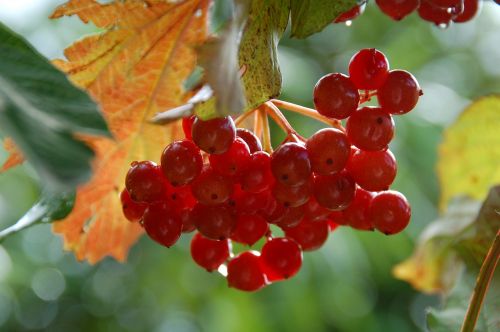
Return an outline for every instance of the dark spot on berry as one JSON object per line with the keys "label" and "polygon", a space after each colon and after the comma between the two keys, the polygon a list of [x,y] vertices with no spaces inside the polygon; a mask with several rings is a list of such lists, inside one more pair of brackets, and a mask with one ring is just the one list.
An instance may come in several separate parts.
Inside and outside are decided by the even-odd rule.
{"label": "dark spot on berry", "polygon": [[171,195],[171,199],[174,200],[178,199],[177,198],[177,193],[176,195],[175,193]]}
{"label": "dark spot on berry", "polygon": [[332,158],[328,158],[326,161],[326,164],[331,165],[333,164],[333,159]]}
{"label": "dark spot on berry", "polygon": [[383,118],[382,117],[378,117],[376,121],[378,124],[382,124],[383,122]]}
{"label": "dark spot on berry", "polygon": [[287,174],[285,174],[281,176],[281,179],[284,181],[288,180],[288,178],[289,178]]}
{"label": "dark spot on berry", "polygon": [[212,147],[208,148],[208,150],[209,154],[213,154],[215,152],[215,148],[213,147]]}
{"label": "dark spot on berry", "polygon": [[211,197],[212,200],[216,200],[218,197],[218,195],[216,194],[212,194]]}

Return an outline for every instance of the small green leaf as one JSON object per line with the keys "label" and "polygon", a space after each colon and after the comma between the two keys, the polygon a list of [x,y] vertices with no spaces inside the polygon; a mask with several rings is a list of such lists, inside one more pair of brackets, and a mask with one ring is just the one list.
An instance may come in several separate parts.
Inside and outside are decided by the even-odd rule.
{"label": "small green leaf", "polygon": [[91,173],[90,162],[93,156],[93,151],[81,141],[73,137],[77,133],[110,136],[106,124],[96,105],[86,93],[72,85],[63,73],[58,70],[30,46],[26,41],[0,23],[0,129],[14,140],[25,156],[37,171],[45,185],[55,191],[71,190],[76,185],[86,180]]}
{"label": "small green leaf", "polygon": [[4,230],[0,231],[0,243],[9,236],[36,224],[43,223],[50,223],[55,221],[64,219],[72,210],[74,205],[76,196],[74,192],[66,192],[58,193],[44,192],[40,198],[39,202],[34,205],[13,225]]}
{"label": "small green leaf", "polygon": [[352,8],[356,5],[356,0],[291,0],[291,25],[292,23],[291,33],[292,37],[301,38],[305,38],[324,29],[327,25],[332,23],[336,17]]}

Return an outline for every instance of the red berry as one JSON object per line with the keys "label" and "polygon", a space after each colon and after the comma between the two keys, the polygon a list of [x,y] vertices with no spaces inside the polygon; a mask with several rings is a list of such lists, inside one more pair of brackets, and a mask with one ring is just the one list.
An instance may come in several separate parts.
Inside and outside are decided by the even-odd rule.
{"label": "red berry", "polygon": [[194,197],[201,203],[209,205],[219,204],[225,202],[229,198],[233,191],[233,183],[230,177],[219,174],[209,167],[204,167],[200,175],[193,181],[191,186]]}
{"label": "red berry", "polygon": [[355,191],[355,183],[351,176],[346,171],[326,176],[317,176],[314,180],[314,194],[316,199],[321,206],[333,210],[341,210],[346,208],[350,204],[353,199]]}
{"label": "red berry", "polygon": [[457,16],[452,20],[456,23],[462,23],[467,22],[471,20],[478,14],[480,10],[482,5],[482,1],[476,0],[464,0],[464,7],[463,12]]}
{"label": "red berry", "polygon": [[236,138],[229,150],[221,154],[214,155],[210,155],[209,159],[211,167],[216,171],[221,174],[232,177],[238,176],[242,171],[248,165],[250,158],[250,151],[246,143],[240,138]]}
{"label": "red berry", "polygon": [[358,90],[352,81],[346,75],[339,73],[334,73],[323,76],[316,84],[313,95],[315,107],[319,113],[329,118],[344,119],[357,109],[359,102],[359,95]]}
{"label": "red berry", "polygon": [[448,10],[448,8],[439,7],[427,0],[422,0],[418,9],[418,13],[421,19],[426,21],[433,22],[435,25],[447,27],[451,23],[452,19],[455,15]]}
{"label": "red berry", "polygon": [[359,150],[353,154],[349,162],[348,167],[349,172],[359,186],[366,190],[373,191],[378,191],[387,190],[394,180],[397,170],[397,166],[395,157],[389,149],[381,151],[367,151]]}
{"label": "red berry", "polygon": [[378,107],[364,107],[354,113],[347,121],[346,127],[347,135],[352,143],[353,144],[360,149],[370,151],[376,151],[385,149],[394,136],[394,122],[391,116]]}
{"label": "red berry", "polygon": [[273,238],[266,242],[262,249],[261,260],[264,271],[269,281],[277,281],[293,277],[300,269],[302,264],[302,252],[298,244],[293,240],[286,238]]}
{"label": "red berry", "polygon": [[328,219],[336,225],[347,225],[347,221],[344,217],[342,211],[334,211],[329,215]]}
{"label": "red berry", "polygon": [[229,150],[236,137],[236,128],[234,122],[231,117],[226,117],[224,118],[217,118],[210,120],[204,121],[198,118],[195,119],[192,128],[192,138],[196,145],[202,150],[210,154],[221,154]]}
{"label": "red berry", "polygon": [[125,182],[126,188],[133,200],[137,202],[141,202],[150,203],[161,200],[164,197],[166,182],[159,167],[154,162],[148,161],[142,161],[140,162],[133,162],[126,176]]}
{"label": "red berry", "polygon": [[260,257],[254,251],[248,251],[242,253],[230,260],[227,267],[227,278],[229,287],[231,287],[245,291],[256,291],[267,285],[267,281],[260,262]]}
{"label": "red berry", "polygon": [[243,173],[240,177],[240,181],[242,189],[249,192],[258,193],[266,190],[270,188],[274,182],[274,178],[271,171],[271,158],[267,152],[261,151],[257,151],[251,155],[249,162]]}
{"label": "red berry", "polygon": [[363,2],[365,3],[355,5],[354,7],[338,16],[334,21],[334,23],[340,23],[353,20],[354,19],[361,15],[364,11],[366,6],[366,2]]}
{"label": "red berry", "polygon": [[196,228],[192,215],[192,209],[184,209],[179,212],[179,213],[182,223],[182,233],[190,233],[197,229]]}
{"label": "red berry", "polygon": [[184,134],[186,139],[191,140],[192,140],[192,127],[196,117],[195,115],[191,115],[191,116],[183,118],[182,121],[182,126]]}
{"label": "red berry", "polygon": [[370,205],[373,195],[369,192],[357,187],[354,198],[350,205],[346,209],[342,211],[342,218],[341,222],[350,226],[356,229],[363,230],[373,230],[374,228],[371,218],[369,218],[368,213],[368,209]]}
{"label": "red berry", "polygon": [[373,198],[369,208],[369,212],[368,214],[375,227],[381,232],[388,235],[391,234],[395,234],[401,232],[409,223],[411,215],[411,208],[405,196],[396,191],[386,191],[378,194]]}
{"label": "red berry", "polygon": [[461,5],[462,2],[463,4],[463,0],[426,0],[432,3],[433,5],[438,6],[444,8],[454,8]]}
{"label": "red berry", "polygon": [[305,217],[308,219],[313,221],[318,220],[325,219],[333,212],[319,204],[314,196],[311,196],[308,202],[304,205],[305,213]]}
{"label": "red berry", "polygon": [[167,247],[170,247],[175,244],[181,235],[182,227],[182,221],[172,208],[170,208],[165,202],[158,202],[150,205],[146,210],[143,217],[143,225],[149,237],[155,241]]}
{"label": "red berry", "polygon": [[389,68],[389,64],[387,59],[383,53],[373,48],[369,49],[363,49],[357,52],[351,59],[349,63],[349,73],[351,81],[355,84],[358,89],[367,90],[374,90],[379,88],[383,83],[388,73]]}
{"label": "red berry", "polygon": [[233,206],[237,213],[250,214],[255,213],[265,208],[269,204],[269,200],[273,198],[272,197],[269,191],[265,191],[258,193],[254,193],[243,191],[239,186],[235,186],[234,192],[230,200],[229,204]]}
{"label": "red berry", "polygon": [[385,111],[394,114],[404,114],[409,112],[415,107],[422,92],[416,78],[409,72],[402,70],[391,70],[389,73],[384,83],[377,91],[377,96],[380,106]]}
{"label": "red berry", "polygon": [[236,225],[236,218],[229,206],[224,204],[216,205],[209,205],[197,204],[193,209],[191,213],[191,217],[198,231],[206,237],[215,240],[223,240],[229,238],[233,231]]}
{"label": "red berry", "polygon": [[250,151],[250,153],[254,153],[258,151],[262,151],[262,146],[260,141],[254,133],[249,130],[242,128],[237,128],[236,135],[242,139],[247,145]]}
{"label": "red berry", "polygon": [[216,270],[229,258],[230,252],[230,244],[228,240],[221,240],[221,241],[209,239],[196,232],[191,241],[190,250],[193,260],[200,266],[210,272]]}
{"label": "red berry", "polygon": [[273,188],[273,196],[281,203],[286,207],[295,207],[300,206],[304,204],[308,201],[310,196],[312,192],[312,187],[310,182],[297,186],[291,187],[278,182],[276,182]]}
{"label": "red berry", "polygon": [[200,174],[203,164],[203,160],[200,151],[192,141],[186,140],[172,142],[163,151],[161,158],[161,166],[163,173],[169,182],[174,186],[181,186],[190,183],[194,178]]}
{"label": "red berry", "polygon": [[180,210],[192,208],[195,205],[196,201],[191,191],[191,186],[181,186],[175,187],[167,184],[166,189],[166,196],[165,198],[167,203],[171,206],[177,211],[182,211]]}
{"label": "red berry", "polygon": [[294,240],[299,244],[303,251],[311,251],[319,249],[326,241],[328,237],[329,233],[329,226],[327,220],[311,221],[304,219],[300,224],[295,227],[285,229],[286,237],[290,238]]}
{"label": "red berry", "polygon": [[274,151],[271,157],[271,169],[275,179],[285,185],[294,186],[303,184],[307,182],[311,175],[311,166],[307,150],[304,146],[294,142],[289,142],[281,145],[278,149]]}
{"label": "red berry", "polygon": [[298,225],[304,218],[305,212],[304,206],[292,207],[284,207],[283,205],[279,205],[279,207],[275,210],[273,214],[267,222],[275,224],[284,230],[288,228],[294,227]]}
{"label": "red berry", "polygon": [[265,219],[261,216],[257,214],[240,214],[237,219],[236,226],[231,236],[232,240],[237,242],[246,244],[251,246],[267,234],[269,228],[268,224]]}
{"label": "red berry", "polygon": [[339,130],[334,128],[325,128],[317,132],[307,140],[306,145],[312,169],[316,174],[325,175],[332,174],[341,171],[346,165],[350,154],[351,146],[346,134]]}
{"label": "red berry", "polygon": [[136,222],[140,221],[147,207],[147,204],[139,203],[132,200],[127,190],[123,189],[120,195],[121,205],[122,203],[122,209],[123,213],[127,220],[132,222]]}
{"label": "red berry", "polygon": [[376,0],[376,3],[381,10],[381,11],[395,20],[398,21],[410,14],[418,8],[419,4],[419,0]]}

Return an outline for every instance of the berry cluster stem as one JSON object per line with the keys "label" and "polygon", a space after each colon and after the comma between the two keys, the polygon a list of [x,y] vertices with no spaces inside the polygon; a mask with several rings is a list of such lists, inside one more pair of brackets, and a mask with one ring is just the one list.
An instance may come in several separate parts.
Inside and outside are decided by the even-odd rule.
{"label": "berry cluster stem", "polygon": [[270,130],[268,117],[264,109],[259,109],[259,116],[262,122],[262,127],[263,131],[262,136],[262,140],[264,151],[269,152],[267,153],[272,153],[273,149],[272,150],[271,138],[271,134]]}
{"label": "berry cluster stem", "polygon": [[286,118],[277,107],[271,102],[267,102],[264,104],[267,113],[287,135],[287,140],[298,142],[306,140],[299,135],[295,129],[291,125]]}
{"label": "berry cluster stem", "polygon": [[316,111],[316,110],[306,107],[292,103],[276,99],[272,99],[271,103],[278,107],[280,107],[289,111],[297,113],[319,121],[324,123],[332,127],[343,130],[343,128],[340,121],[327,118]]}
{"label": "berry cluster stem", "polygon": [[370,91],[366,90],[365,93],[360,96],[360,99],[359,103],[361,104],[371,100],[371,98],[377,95],[377,91]]}
{"label": "berry cluster stem", "polygon": [[461,332],[473,332],[488,288],[495,271],[500,255],[500,230],[499,230],[482,264],[470,301],[464,320],[461,330]]}

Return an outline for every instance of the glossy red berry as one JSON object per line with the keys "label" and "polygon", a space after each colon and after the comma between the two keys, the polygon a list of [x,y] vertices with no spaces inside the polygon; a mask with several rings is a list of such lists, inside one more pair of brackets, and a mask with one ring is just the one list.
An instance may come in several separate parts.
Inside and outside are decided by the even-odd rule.
{"label": "glossy red berry", "polygon": [[192,140],[192,127],[196,117],[195,115],[191,115],[182,119],[182,128],[186,139],[191,140]]}
{"label": "glossy red berry", "polygon": [[213,240],[223,240],[229,238],[233,231],[236,225],[236,218],[229,206],[224,204],[216,205],[209,205],[197,204],[193,209],[191,213],[191,217],[198,231],[206,237]]}
{"label": "glossy red berry", "polygon": [[351,80],[358,89],[367,90],[374,90],[379,88],[383,83],[389,71],[389,64],[387,59],[383,53],[373,48],[369,49],[363,49],[357,52],[351,59],[349,63],[349,75]]}
{"label": "glossy red berry", "polygon": [[291,186],[300,185],[306,183],[309,179],[311,175],[311,166],[307,149],[303,146],[294,142],[289,142],[281,145],[278,149],[274,151],[271,157],[271,169],[275,179],[283,184]]}
{"label": "glossy red berry", "polygon": [[294,240],[299,244],[303,251],[311,251],[319,249],[326,241],[328,237],[329,233],[329,226],[327,220],[312,221],[304,219],[301,223],[294,227],[285,229],[286,237],[290,238]]}
{"label": "glossy red berry", "polygon": [[246,143],[240,138],[236,138],[229,150],[221,154],[214,154],[209,157],[210,164],[214,170],[221,174],[228,176],[233,177],[239,176],[242,172],[248,165],[250,160],[250,151]]}
{"label": "glossy red berry", "polygon": [[331,210],[341,210],[346,208],[350,204],[353,199],[355,191],[355,183],[351,176],[346,171],[331,175],[314,177],[314,194],[316,199],[320,205]]}
{"label": "glossy red berry", "polygon": [[316,198],[312,195],[309,200],[304,206],[305,212],[305,217],[310,220],[314,221],[315,220],[319,220],[328,218],[332,211],[322,206],[317,202]]}
{"label": "glossy red berry", "polygon": [[140,162],[133,162],[126,176],[125,183],[126,188],[133,200],[137,202],[151,203],[160,200],[164,197],[166,182],[158,165],[150,161],[142,161]]}
{"label": "glossy red berry", "polygon": [[373,198],[369,208],[369,217],[378,231],[388,235],[401,232],[409,223],[411,215],[411,208],[405,196],[396,191],[386,191],[379,193]]}
{"label": "glossy red berry", "polygon": [[378,191],[387,190],[394,180],[397,172],[397,166],[395,157],[389,149],[385,150],[379,151],[367,151],[359,150],[354,153],[349,162],[348,167],[349,172],[359,186],[366,190],[373,191]]}
{"label": "glossy red berry", "polygon": [[239,186],[235,186],[235,190],[228,203],[234,208],[237,213],[244,214],[253,214],[265,208],[269,204],[269,200],[273,198],[269,191],[265,191],[258,193],[253,193],[242,190]]}
{"label": "glossy red berry", "polygon": [[341,171],[346,165],[350,155],[351,145],[349,140],[346,134],[339,130],[334,128],[326,128],[318,131],[307,140],[306,145],[312,169],[316,174],[325,175],[332,174]]}
{"label": "glossy red berry", "polygon": [[341,23],[349,21],[351,21],[361,15],[364,11],[366,6],[366,2],[361,3],[363,4],[358,4],[353,7],[349,10],[345,12],[340,15],[335,19],[334,23]]}
{"label": "glossy red berry", "polygon": [[279,204],[277,208],[272,212],[274,212],[267,221],[274,224],[275,224],[284,230],[293,227],[297,226],[304,218],[305,214],[305,210],[304,206],[292,207],[286,207],[281,204]]}
{"label": "glossy red berry", "polygon": [[200,174],[203,164],[203,160],[200,151],[192,141],[186,140],[175,141],[168,145],[164,150],[161,157],[161,168],[168,181],[174,186],[181,186],[189,183]]}
{"label": "glossy red berry", "polygon": [[360,149],[370,151],[376,151],[385,149],[394,136],[394,122],[390,114],[386,113],[380,107],[364,107],[357,111],[351,116],[348,118],[346,126],[347,136],[354,145]]}
{"label": "glossy red berry", "polygon": [[376,3],[382,12],[389,16],[394,20],[398,21],[402,19],[410,14],[418,8],[420,1],[418,0],[376,0]]}
{"label": "glossy red berry", "polygon": [[397,114],[404,114],[409,112],[415,107],[422,92],[416,78],[409,72],[402,70],[391,70],[389,73],[384,83],[377,91],[377,97],[381,108],[388,113]]}
{"label": "glossy red berry", "polygon": [[191,256],[198,265],[210,272],[216,270],[229,258],[230,252],[230,244],[228,240],[212,240],[205,237],[201,233],[197,233],[192,237],[190,248]]}
{"label": "glossy red berry", "polygon": [[246,191],[250,192],[257,193],[264,191],[268,189],[273,185],[274,179],[273,175],[271,171],[271,158],[267,152],[261,151],[257,151],[251,155],[250,159],[244,173],[240,175],[240,180],[241,188]]}
{"label": "glossy red berry", "polygon": [[192,216],[192,209],[187,208],[179,211],[179,215],[182,222],[182,233],[190,233],[196,230],[196,226],[195,226],[193,217]]}
{"label": "glossy red berry", "polygon": [[143,203],[139,203],[132,200],[127,190],[124,188],[120,194],[120,198],[122,206],[122,210],[124,215],[126,219],[132,222],[136,222],[140,221],[148,205]]}
{"label": "glossy red berry", "polygon": [[240,137],[247,145],[250,151],[250,153],[254,153],[258,151],[262,151],[262,146],[260,141],[254,133],[249,130],[242,128],[237,128],[237,132],[236,133],[237,137]]}
{"label": "glossy red berry", "polygon": [[293,277],[300,270],[302,263],[302,252],[298,244],[293,240],[286,238],[275,238],[268,240],[262,248],[261,259],[264,271],[269,281],[277,281]]}
{"label": "glossy red berry", "polygon": [[482,1],[478,0],[464,0],[464,7],[462,13],[461,13],[452,20],[456,23],[464,23],[469,21],[473,19],[480,12],[482,4]]}
{"label": "glossy red berry", "polygon": [[350,205],[346,209],[342,211],[342,218],[341,222],[359,230],[373,230],[374,228],[371,218],[368,215],[368,211],[373,195],[373,194],[368,191],[364,190],[357,187],[354,198]]}
{"label": "glossy red berry", "polygon": [[198,118],[195,119],[192,128],[192,138],[196,145],[202,150],[210,154],[221,154],[229,150],[236,137],[236,128],[234,122],[231,117],[227,117],[223,118],[217,118],[205,121]]}
{"label": "glossy red berry", "polygon": [[227,268],[227,278],[229,287],[231,287],[245,291],[256,291],[267,285],[267,281],[263,269],[261,265],[260,258],[256,252],[248,251],[240,254],[229,261]]}
{"label": "glossy red berry", "polygon": [[276,182],[273,188],[273,194],[277,201],[281,203],[286,207],[295,207],[300,206],[306,203],[309,199],[312,193],[312,186],[310,182],[297,186],[291,187],[278,182]]}
{"label": "glossy red berry", "polygon": [[252,246],[254,244],[259,240],[266,235],[269,229],[269,226],[267,222],[263,217],[258,214],[240,214],[237,219],[236,226],[230,238],[234,241]]}
{"label": "glossy red berry", "polygon": [[313,95],[315,107],[318,112],[326,117],[338,119],[344,119],[357,109],[359,102],[359,93],[357,88],[347,75],[339,73],[332,73],[322,77],[316,84]]}
{"label": "glossy red berry", "polygon": [[343,226],[348,225],[348,224],[343,215],[343,211],[333,211],[328,217],[328,219],[336,225],[341,225]]}
{"label": "glossy red berry", "polygon": [[418,14],[420,18],[426,21],[432,22],[436,25],[446,27],[451,23],[452,19],[455,15],[447,8],[438,6],[434,4],[428,0],[422,0],[418,9]]}
{"label": "glossy red berry", "polygon": [[444,8],[455,8],[463,3],[463,0],[424,0],[431,2],[433,5],[438,6]]}
{"label": "glossy red berry", "polygon": [[158,202],[150,205],[146,210],[143,217],[143,225],[149,237],[155,241],[167,247],[170,247],[175,244],[181,235],[182,227],[182,221],[172,208],[163,202]]}
{"label": "glossy red berry", "polygon": [[194,196],[200,203],[208,205],[220,204],[221,203],[226,202],[233,192],[233,181],[228,177],[216,172],[210,167],[204,167],[200,175],[191,183],[191,189]]}

